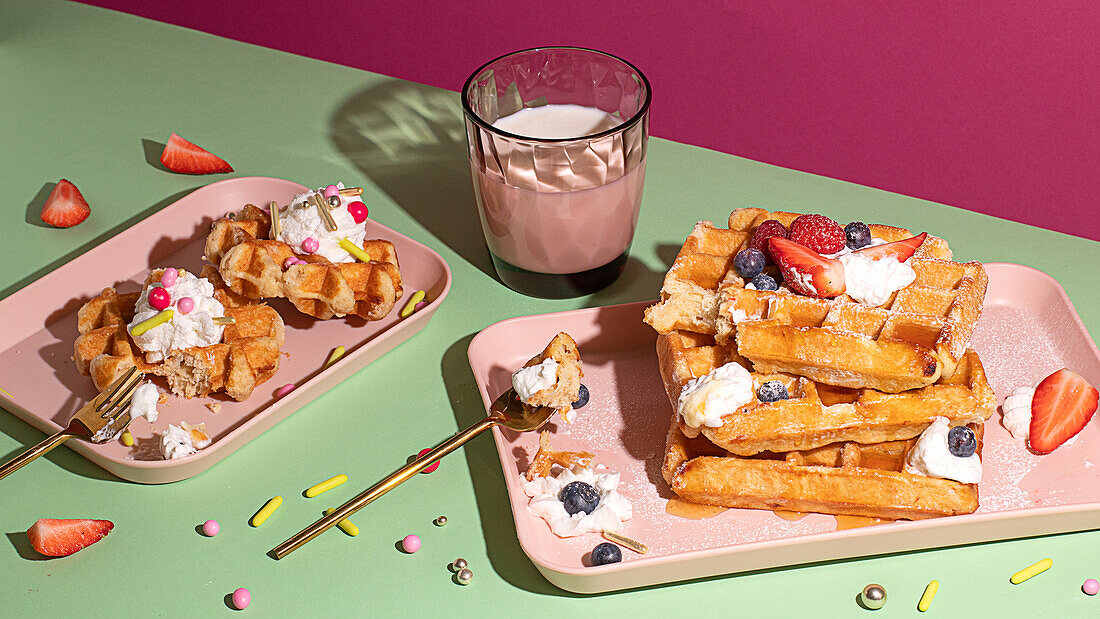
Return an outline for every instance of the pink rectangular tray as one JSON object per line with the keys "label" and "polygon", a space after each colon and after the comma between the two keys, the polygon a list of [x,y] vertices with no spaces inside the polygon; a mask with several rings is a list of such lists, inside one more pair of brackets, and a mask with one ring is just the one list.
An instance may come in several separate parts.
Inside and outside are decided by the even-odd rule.
{"label": "pink rectangular tray", "polygon": [[[493,429],[521,546],[549,582],[569,591],[592,593],[788,565],[1096,528],[1100,519],[1100,422],[1094,421],[1071,443],[1046,456],[1034,456],[1000,424],[1000,409],[986,425],[979,510],[975,514],[913,522],[903,521],[837,531],[837,518],[814,513],[792,522],[769,511],[732,509],[710,518],[692,521],[664,511],[673,494],[659,473],[671,411],[657,366],[654,331],[641,321],[645,302],[510,319],[490,326],[475,337],[468,348],[469,361],[486,406],[510,385],[510,374],[545,346],[557,331],[568,331],[578,342],[591,399],[572,425],[551,421],[554,449],[593,451],[597,461],[622,474],[620,490],[633,503],[633,519],[625,523],[624,534],[647,544],[651,550],[644,556],[625,550],[622,563],[586,568],[585,555],[602,539],[596,533],[568,539],[557,538],[543,521],[529,513],[519,478],[537,449],[538,435]],[[986,264],[990,279],[984,312],[971,345],[981,356],[999,404],[1016,386],[1033,385],[1059,367],[1070,367],[1094,384],[1100,384],[1100,354],[1060,286],[1052,277],[1024,265]]]}
{"label": "pink rectangular tray", "polygon": [[[273,378],[259,386],[248,400],[238,403],[222,395],[192,400],[171,396],[154,425],[141,418],[130,425],[137,444],[131,449],[114,440],[100,446],[73,439],[65,444],[114,475],[140,483],[166,483],[185,479],[203,471],[422,329],[451,289],[450,268],[435,251],[368,218],[366,238],[384,238],[396,245],[406,298],[417,290],[424,289],[431,304],[403,320],[397,316],[404,300],[382,321],[368,322],[356,317],[319,321],[300,313],[283,299],[271,302],[286,322],[286,340],[279,369]],[[213,220],[248,203],[265,205],[274,200],[284,204],[307,187],[295,182],[273,178],[251,177],[226,180],[203,187],[138,223],[58,269],[0,301],[0,405],[44,432],[55,433],[95,391],[90,379],[79,374],[72,360],[77,308],[110,285],[122,292],[138,290],[151,267],[172,266],[200,271],[204,242]],[[214,442],[196,455],[169,461],[142,458],[158,458],[156,433],[182,421],[206,424]],[[322,370],[333,348],[343,345],[347,352],[336,364]],[[289,395],[277,400],[274,391],[288,382],[298,386]],[[221,403],[220,411],[214,414],[205,403]]]}

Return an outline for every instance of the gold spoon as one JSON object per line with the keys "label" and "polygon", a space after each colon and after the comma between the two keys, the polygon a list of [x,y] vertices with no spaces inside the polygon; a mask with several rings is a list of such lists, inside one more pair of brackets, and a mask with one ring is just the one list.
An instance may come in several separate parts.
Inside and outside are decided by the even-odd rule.
{"label": "gold spoon", "polygon": [[545,424],[557,410],[549,407],[527,407],[522,404],[513,389],[508,389],[490,405],[488,416],[470,427],[456,434],[421,457],[397,471],[296,534],[269,552],[275,559],[281,559],[339,522],[407,480],[436,461],[454,451],[476,436],[495,425],[500,425],[519,432],[536,431]]}

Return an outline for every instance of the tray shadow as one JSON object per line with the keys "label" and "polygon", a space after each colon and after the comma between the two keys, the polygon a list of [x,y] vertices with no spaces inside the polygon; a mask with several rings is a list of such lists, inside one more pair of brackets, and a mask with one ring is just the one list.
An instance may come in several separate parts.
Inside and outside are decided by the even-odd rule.
{"label": "tray shadow", "polygon": [[[126,481],[104,470],[63,444],[55,448],[38,459],[45,459],[75,474],[92,479],[112,481],[121,483]],[[0,463],[5,463],[42,441],[47,436],[12,414],[0,414],[0,433],[14,439],[23,444],[8,453],[0,453]],[[35,466],[36,462],[32,461],[26,465],[24,469]],[[23,471],[17,471],[11,475],[18,475]],[[68,439],[75,442],[80,439]]]}

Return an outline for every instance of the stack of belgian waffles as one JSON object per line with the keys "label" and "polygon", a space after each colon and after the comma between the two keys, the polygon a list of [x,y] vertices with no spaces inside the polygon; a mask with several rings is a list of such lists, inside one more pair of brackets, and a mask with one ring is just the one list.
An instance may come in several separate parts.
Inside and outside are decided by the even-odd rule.
{"label": "stack of belgian waffles", "polygon": [[[673,411],[662,471],[672,490],[685,501],[719,506],[863,516],[890,519],[917,519],[974,512],[978,506],[978,485],[904,472],[902,464],[917,438],[938,417],[946,417],[951,426],[967,425],[976,433],[980,455],[983,422],[991,416],[996,404],[978,355],[968,347],[984,298],[988,278],[980,262],[956,263],[945,240],[929,235],[907,262],[916,273],[916,280],[876,308],[842,295],[829,299],[797,294],[782,282],[775,291],[751,289],[734,267],[734,256],[748,247],[758,225],[773,218],[789,228],[799,214],[747,208],[734,210],[725,229],[701,221],[687,238],[665,278],[659,302],[646,310],[645,321],[659,333],[656,356]],[[731,362],[749,371],[754,385],[753,401],[721,417],[721,426],[689,426],[677,408],[683,386]],[[790,397],[762,403],[755,392],[768,381],[781,381]],[[911,238],[910,230],[872,224],[871,236],[890,242]]]}

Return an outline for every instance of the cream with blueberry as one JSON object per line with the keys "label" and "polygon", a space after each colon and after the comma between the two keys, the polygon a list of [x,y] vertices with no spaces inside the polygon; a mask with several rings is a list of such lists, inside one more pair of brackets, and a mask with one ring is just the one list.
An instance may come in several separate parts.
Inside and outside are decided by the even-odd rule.
{"label": "cream with blueberry", "polygon": [[973,430],[965,426],[950,427],[948,419],[944,417],[936,417],[931,425],[923,432],[907,455],[903,470],[907,473],[952,480],[967,484],[978,484],[982,477],[982,463],[977,452],[977,438]]}
{"label": "cream with blueberry", "polygon": [[[368,216],[368,209],[358,196],[342,194],[345,189],[343,182],[295,195],[289,206],[279,211],[275,239],[287,243],[298,253],[319,255],[334,263],[356,262],[356,257],[345,248],[349,245],[360,249],[366,236],[365,222]],[[331,216],[331,221],[327,221],[321,209]]]}
{"label": "cream with blueberry", "polygon": [[542,518],[550,527],[552,532],[560,537],[575,537],[589,532],[620,531],[624,522],[632,518],[631,502],[619,493],[620,476],[618,472],[597,473],[579,464],[571,469],[561,469],[557,475],[548,475],[527,481],[522,475],[521,480],[525,494],[531,498],[528,507],[533,514]]}
{"label": "cream with blueberry", "polygon": [[225,327],[216,320],[224,317],[224,307],[214,296],[214,287],[207,279],[170,267],[160,271],[159,279],[149,284],[142,290],[136,305],[136,313],[128,329],[136,345],[145,352],[147,362],[156,363],[163,361],[172,351],[215,344],[221,341]]}

